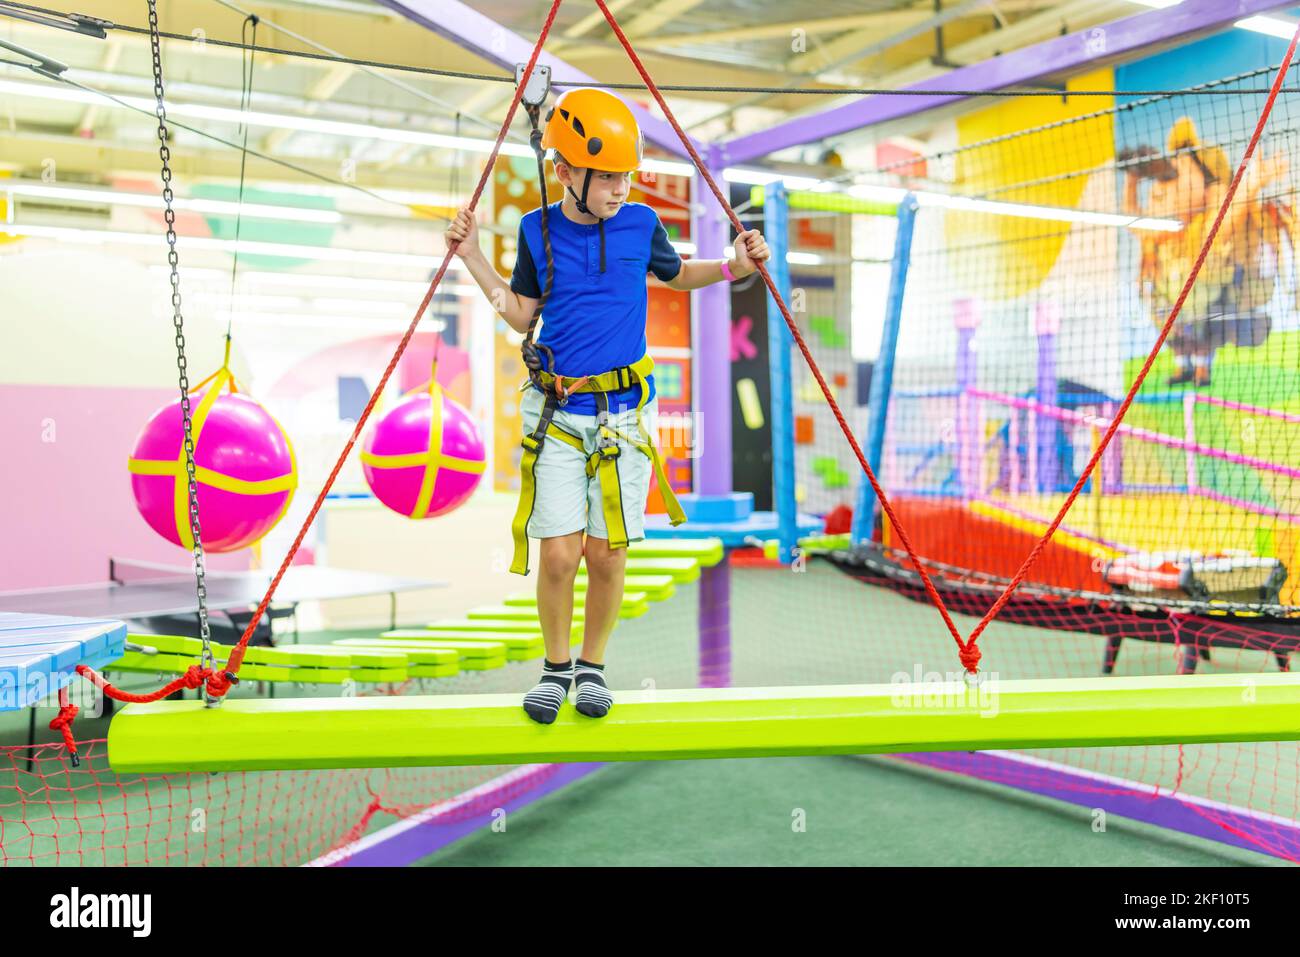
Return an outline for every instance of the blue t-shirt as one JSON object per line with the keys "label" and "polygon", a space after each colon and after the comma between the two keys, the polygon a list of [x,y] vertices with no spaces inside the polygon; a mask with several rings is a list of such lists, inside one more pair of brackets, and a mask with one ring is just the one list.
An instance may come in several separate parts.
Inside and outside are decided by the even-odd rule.
{"label": "blue t-shirt", "polygon": [[[548,206],[548,222],[554,267],[554,281],[545,308],[538,342],[554,351],[556,373],[569,377],[600,374],[634,363],[645,355],[648,297],[646,274],[651,271],[665,283],[678,275],[682,263],[654,209],[644,204],[626,203],[614,216],[604,221],[604,269],[602,273],[600,224],[577,224],[566,217],[559,202]],[[540,298],[546,281],[546,260],[539,207],[523,216],[519,228],[518,251],[510,286],[515,293],[535,299]],[[611,413],[636,405],[640,398],[640,386],[607,394]],[[583,393],[574,395],[565,408],[569,412],[595,416],[597,409],[594,395]],[[649,399],[655,395],[653,376],[648,376]]]}

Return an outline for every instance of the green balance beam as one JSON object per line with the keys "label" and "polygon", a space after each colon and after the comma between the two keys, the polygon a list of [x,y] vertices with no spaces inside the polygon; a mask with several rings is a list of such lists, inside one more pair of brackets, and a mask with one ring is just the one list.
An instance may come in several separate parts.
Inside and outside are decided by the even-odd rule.
{"label": "green balance beam", "polygon": [[722,561],[725,551],[721,540],[716,538],[702,539],[648,539],[630,544],[628,548],[628,561],[645,558],[691,558],[704,567],[710,567]]}
{"label": "green balance beam", "polygon": [[1300,675],[1270,673],[1254,675],[1202,675],[991,682],[973,690],[962,683],[620,692],[608,717],[590,720],[566,706],[552,726],[537,725],[522,713],[519,695],[426,696],[272,700],[234,698],[211,710],[198,700],[129,705],[113,718],[108,733],[108,760],[116,773],[506,764],[1007,749],[1300,739]]}

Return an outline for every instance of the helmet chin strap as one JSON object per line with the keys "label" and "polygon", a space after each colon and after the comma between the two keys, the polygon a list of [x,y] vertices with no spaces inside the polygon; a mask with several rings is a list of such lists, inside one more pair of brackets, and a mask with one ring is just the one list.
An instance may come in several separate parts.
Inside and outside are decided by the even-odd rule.
{"label": "helmet chin strap", "polygon": [[591,168],[586,168],[581,197],[576,193],[571,186],[565,187],[568,191],[575,199],[577,210],[584,215],[595,215],[590,209],[587,204],[587,200],[593,171]]}

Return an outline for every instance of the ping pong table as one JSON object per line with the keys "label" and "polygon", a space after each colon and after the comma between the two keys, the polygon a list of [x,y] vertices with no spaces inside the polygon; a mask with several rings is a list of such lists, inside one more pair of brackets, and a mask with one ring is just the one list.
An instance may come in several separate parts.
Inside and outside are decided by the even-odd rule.
{"label": "ping pong table", "polygon": [[[138,622],[198,614],[194,575],[191,569],[110,557],[108,582],[0,592],[0,611]],[[445,586],[445,582],[401,578],[365,571],[340,569],[309,565],[290,566],[278,587],[273,603],[280,618],[286,606],[292,614],[300,602],[389,594],[391,624],[395,629],[398,593]],[[209,571],[205,574],[208,609],[245,617],[261,600],[272,578],[270,571]]]}
{"label": "ping pong table", "polygon": [[[169,632],[197,630],[197,599],[193,570],[160,564],[110,558],[108,582],[0,592],[0,711],[29,708],[28,745],[35,741],[35,704],[50,692],[72,682],[78,662],[101,669],[122,656],[128,622],[164,628]],[[267,617],[292,616],[297,639],[296,608],[300,602],[389,594],[391,627],[396,627],[398,593],[444,586],[448,583],[402,578],[370,572],[300,564],[289,568],[281,582]],[[232,632],[242,632],[271,581],[270,571],[208,571],[205,576],[209,609],[229,617]]]}

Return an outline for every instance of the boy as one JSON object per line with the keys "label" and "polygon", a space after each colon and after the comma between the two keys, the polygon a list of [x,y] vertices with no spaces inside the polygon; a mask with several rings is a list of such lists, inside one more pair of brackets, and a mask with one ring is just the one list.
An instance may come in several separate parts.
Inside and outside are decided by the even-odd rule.
{"label": "boy", "polygon": [[[550,150],[563,201],[527,213],[520,222],[517,258],[508,288],[479,248],[474,217],[461,209],[446,234],[447,242],[460,242],[457,254],[508,326],[525,335],[524,352],[531,383],[520,405],[524,428],[523,487],[515,523],[516,555],[511,571],[527,574],[527,535],[541,540],[537,601],[546,654],[541,680],[524,698],[524,709],[537,723],[552,724],[576,679],[578,712],[602,718],[614,703],[603,677],[605,647],[619,615],[628,542],[641,540],[651,469],[656,469],[666,501],[672,496],[642,414],[654,417],[657,407],[646,340],[648,272],[674,290],[690,290],[751,275],[770,253],[758,230],[747,230],[735,240],[735,260],[681,260],[652,207],[627,201],[632,175],[642,162],[642,137],[633,114],[618,97],[598,89],[573,89],[563,94],[548,114],[541,146]],[[569,659],[575,576],[584,556],[588,575],[582,653],[575,664]],[[545,306],[544,341],[531,341],[539,301]],[[680,510],[672,499],[670,510],[680,522]]]}

